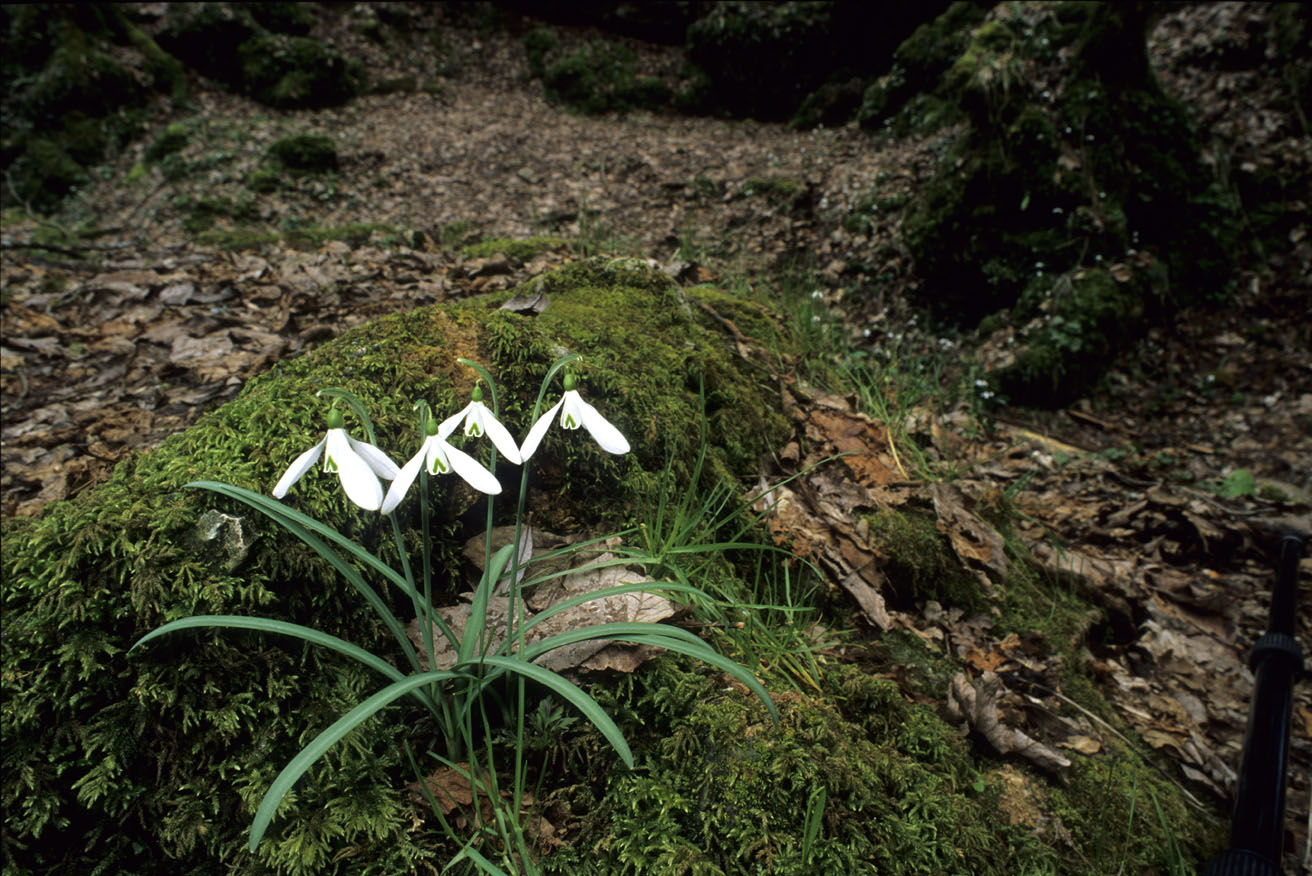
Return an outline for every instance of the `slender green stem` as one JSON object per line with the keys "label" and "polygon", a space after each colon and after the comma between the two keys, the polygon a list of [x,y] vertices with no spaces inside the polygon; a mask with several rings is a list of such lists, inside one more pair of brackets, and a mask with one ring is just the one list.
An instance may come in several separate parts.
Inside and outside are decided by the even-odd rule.
{"label": "slender green stem", "polygon": [[[515,517],[515,528],[510,570],[508,602],[506,647],[508,654],[512,635],[516,638],[516,655],[523,655],[526,649],[523,599],[520,587],[520,573],[521,543],[528,482],[528,459],[521,461],[521,479]],[[525,681],[523,675],[516,675],[516,726],[513,800],[521,800],[526,781],[524,751],[525,705]],[[577,354],[569,354],[557,359],[549,368],[541,384],[529,422],[531,427],[540,417],[545,396],[552,379],[567,364],[582,357]]]}

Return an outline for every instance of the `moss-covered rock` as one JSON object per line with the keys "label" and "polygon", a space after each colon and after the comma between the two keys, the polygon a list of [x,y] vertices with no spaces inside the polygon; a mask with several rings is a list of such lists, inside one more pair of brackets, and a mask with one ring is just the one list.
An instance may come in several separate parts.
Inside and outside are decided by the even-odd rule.
{"label": "moss-covered rock", "polygon": [[103,4],[35,4],[0,7],[0,56],[6,88],[0,99],[0,115],[3,119],[0,156],[8,182],[2,193],[6,201],[14,194],[38,209],[48,210],[87,179],[87,169],[111,155],[138,133],[145,119],[146,106],[155,94],[167,94],[179,101],[186,93],[180,65],[127,19],[119,8]]}
{"label": "moss-covered rock", "polygon": [[[575,433],[551,432],[534,458],[530,509],[539,523],[560,532],[622,526],[651,498],[667,461],[683,484],[693,469],[704,405],[711,450],[703,475],[716,481],[755,472],[759,454],[782,438],[788,425],[757,388],[758,375],[712,321],[661,273],[637,261],[588,260],[533,281],[552,301],[537,318],[495,309],[499,299],[466,301],[385,317],[251,381],[239,397],[155,450],[122,463],[108,482],[31,520],[7,520],[3,541],[4,849],[6,872],[261,873],[399,873],[443,845],[433,831],[413,828],[402,786],[413,778],[397,745],[407,739],[421,750],[431,745],[432,727],[408,714],[388,714],[340,744],[302,783],[257,854],[243,850],[253,808],[278,770],[317,732],[379,685],[350,663],[285,641],[245,634],[178,635],[128,655],[133,640],[166,620],[199,613],[253,614],[301,622],[389,655],[387,632],[353,592],[308,550],[244,508],[183,484],[213,478],[267,493],[289,460],[322,435],[325,405],[312,396],[319,387],[343,386],[358,394],[372,411],[381,445],[399,459],[416,445],[411,405],[421,397],[443,412],[465,404],[474,375],[454,361],[461,355],[484,363],[501,382],[502,420],[523,435],[544,369],[566,349],[582,353],[582,390],[633,443],[633,454],[613,458]],[[440,477],[432,498],[442,587],[453,595],[462,585],[458,546],[482,524],[482,503],[462,483]],[[310,476],[296,486],[287,501],[378,548],[378,520],[348,505],[332,478]],[[242,520],[251,554],[237,569],[199,549],[191,532],[207,510],[217,509]],[[734,314],[735,298],[703,291],[717,311]],[[417,521],[414,501],[397,512]]]}
{"label": "moss-covered rock", "polygon": [[[1084,389],[1098,368],[1155,319],[1179,306],[1223,293],[1230,279],[1239,232],[1233,198],[1204,163],[1198,136],[1181,106],[1159,89],[1148,66],[1144,42],[1147,8],[1112,4],[1065,4],[1049,8],[1039,20],[1012,19],[1001,7],[971,32],[965,47],[943,74],[935,94],[953,98],[969,122],[942,161],[935,176],[909,203],[902,228],[924,283],[925,302],[940,318],[970,326],[989,314],[1021,305],[1016,321],[1031,319],[1035,300],[1050,299],[1044,330],[1031,334],[1038,346],[1006,378],[1018,397],[1063,402]],[[1037,65],[1060,77],[1038,92],[1028,71]],[[1055,67],[1060,51],[1074,55],[1073,64]],[[1118,280],[1094,284],[1114,264]]]}
{"label": "moss-covered rock", "polygon": [[260,102],[279,109],[318,108],[339,105],[362,93],[367,85],[363,66],[358,60],[348,59],[335,50],[309,38],[264,32],[256,34],[241,44],[238,53],[242,90]]}
{"label": "moss-covered rock", "polygon": [[159,43],[202,73],[236,91],[278,109],[313,108],[338,105],[364,92],[366,80],[361,63],[305,36],[313,22],[300,4],[250,4],[202,3],[170,5],[160,29]]}
{"label": "moss-covered rock", "polygon": [[[918,24],[942,11],[941,3],[889,5],[829,2],[792,2],[770,3],[726,2],[707,5],[703,15],[687,28],[686,52],[690,62],[706,74],[709,84],[702,110],[769,120],[786,120],[796,115],[798,125],[850,117],[859,100],[853,79],[868,80],[886,66],[888,55]],[[799,111],[808,96],[812,96],[805,115]],[[831,117],[821,111],[828,105]]]}
{"label": "moss-covered rock", "polygon": [[639,74],[636,70],[636,54],[624,44],[602,40],[591,41],[567,54],[561,50],[553,32],[543,28],[538,28],[525,35],[524,44],[531,70],[542,79],[545,94],[549,100],[586,113],[662,108],[670,105],[674,92],[668,84],[657,77]]}
{"label": "moss-covered rock", "polygon": [[292,172],[308,174],[320,174],[337,170],[338,160],[336,145],[331,137],[321,134],[299,134],[281,138],[270,145],[266,155],[278,162],[282,167]]}
{"label": "moss-covered rock", "polygon": [[499,253],[510,259],[521,262],[526,261],[541,253],[554,249],[560,249],[568,246],[569,241],[564,238],[545,236],[536,236],[525,239],[505,238],[492,238],[480,240],[466,245],[460,248],[460,253],[469,258],[486,258]]}
{"label": "moss-covered rock", "polygon": [[[893,63],[890,69],[866,88],[856,118],[862,127],[873,129],[892,126],[893,121],[916,95],[929,95],[936,91],[944,74],[967,46],[971,29],[982,21],[987,9],[985,4],[959,0],[954,2],[939,16],[922,24],[893,52]],[[924,124],[923,120],[908,126],[919,130],[934,126]],[[936,123],[943,120],[936,116],[931,122]]]}
{"label": "moss-covered rock", "polygon": [[[1210,850],[1206,825],[1191,817],[1178,790],[1145,767],[1133,752],[1119,747],[1096,758],[1079,757],[1067,785],[1048,782],[1032,771],[982,757],[927,705],[910,703],[897,684],[850,665],[829,666],[817,695],[778,695],[781,721],[773,726],[748,696],[667,657],[647,676],[625,678],[601,695],[610,713],[622,716],[632,738],[641,738],[635,771],[598,766],[559,798],[578,818],[581,828],[570,844],[542,862],[545,872],[564,874],[664,873],[907,876],[914,874],[1103,874],[1113,859],[1128,872],[1167,872],[1179,853],[1187,860]],[[1133,800],[1157,799],[1161,817],[1132,816]],[[586,745],[575,758],[588,764]]]}

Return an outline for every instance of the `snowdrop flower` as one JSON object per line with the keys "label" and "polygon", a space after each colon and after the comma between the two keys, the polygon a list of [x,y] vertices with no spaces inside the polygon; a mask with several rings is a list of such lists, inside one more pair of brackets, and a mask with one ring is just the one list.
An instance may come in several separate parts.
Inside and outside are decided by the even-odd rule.
{"label": "snowdrop flower", "polygon": [[447,435],[454,431],[459,420],[464,419],[464,434],[469,437],[480,437],[486,435],[502,455],[510,462],[517,465],[522,462],[518,446],[508,431],[496,418],[482,401],[483,395],[481,387],[476,385],[471,395],[471,401],[463,410],[444,421],[439,428],[439,434]]}
{"label": "snowdrop flower", "polygon": [[466,453],[448,444],[446,439],[454,429],[462,412],[439,425],[436,420],[428,420],[426,431],[427,435],[418,452],[400,469],[381,504],[381,513],[388,514],[395,510],[417,476],[421,467],[426,463],[430,475],[446,474],[453,471],[477,490],[492,495],[499,494],[502,489],[498,479]]}
{"label": "snowdrop flower", "polygon": [[349,499],[365,510],[377,510],[384,499],[380,478],[390,480],[398,475],[397,466],[378,448],[368,443],[355,440],[346,434],[342,413],[333,407],[327,414],[328,435],[322,441],[296,458],[283,475],[271,494],[278,500],[315,465],[321,456],[325,457],[324,470],[338,475]]}
{"label": "snowdrop flower", "polygon": [[613,454],[629,453],[630,445],[623,435],[592,406],[583,400],[575,389],[576,378],[568,373],[563,380],[565,391],[563,397],[533,425],[520,449],[520,455],[525,462],[536,450],[556,413],[560,410],[560,424],[562,428],[574,430],[582,424],[604,450]]}

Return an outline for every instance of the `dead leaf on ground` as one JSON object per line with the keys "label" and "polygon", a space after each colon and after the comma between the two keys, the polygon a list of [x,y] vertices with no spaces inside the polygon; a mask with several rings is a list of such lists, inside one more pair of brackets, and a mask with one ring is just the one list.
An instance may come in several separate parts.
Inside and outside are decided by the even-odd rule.
{"label": "dead leaf on ground", "polygon": [[1070,761],[1049,747],[1035,740],[1021,731],[1004,726],[998,711],[997,699],[1003,688],[1002,680],[994,673],[986,671],[974,683],[963,673],[958,673],[950,682],[947,698],[948,713],[953,720],[962,722],[970,729],[979,733],[1001,754],[1017,754],[1044,768],[1053,770],[1070,766]]}

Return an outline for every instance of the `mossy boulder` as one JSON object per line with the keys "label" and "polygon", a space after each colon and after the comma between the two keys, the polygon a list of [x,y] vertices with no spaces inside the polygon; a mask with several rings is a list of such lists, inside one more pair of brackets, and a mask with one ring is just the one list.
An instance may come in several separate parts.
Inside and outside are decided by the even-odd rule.
{"label": "mossy boulder", "polygon": [[363,66],[358,60],[346,58],[337,51],[309,38],[264,32],[257,34],[244,42],[238,51],[241,73],[240,88],[254,99],[268,106],[281,109],[318,108],[340,105],[364,92],[367,81]]}
{"label": "mossy boulder", "polygon": [[235,91],[278,109],[315,108],[339,105],[364,92],[366,80],[362,64],[305,35],[314,23],[306,8],[297,4],[250,4],[202,3],[170,5],[162,23],[158,39],[163,47],[199,71]]}
{"label": "mossy boulder", "polygon": [[[799,126],[849,116],[859,101],[852,78],[869,79],[886,67],[890,52],[919,25],[942,11],[940,3],[887,5],[832,2],[793,2],[771,3],[726,2],[707,5],[703,14],[688,27],[685,51],[690,62],[706,74],[709,87],[705,90],[703,111],[781,121],[796,117]],[[805,113],[798,113],[804,101],[817,90]]]}
{"label": "mossy boulder", "polygon": [[[675,484],[685,484],[694,469],[704,415],[709,449],[702,476],[731,488],[756,470],[758,456],[785,436],[788,424],[758,384],[766,380],[687,294],[642,261],[588,260],[542,277],[518,292],[544,291],[551,304],[537,317],[496,309],[501,298],[465,300],[380,319],[250,381],[240,396],[157,449],[123,462],[106,483],[33,519],[7,520],[3,540],[4,854],[6,872],[259,873],[399,873],[444,847],[439,833],[412,820],[404,785],[413,778],[399,746],[431,747],[433,728],[409,714],[389,713],[340,744],[302,783],[256,854],[244,851],[252,809],[278,770],[317,732],[380,685],[353,664],[313,649],[253,634],[180,634],[128,654],[134,640],[167,620],[200,613],[252,614],[301,622],[388,655],[387,633],[354,592],[307,549],[244,507],[183,485],[199,478],[218,480],[266,493],[292,458],[322,436],[326,406],[313,392],[336,385],[358,393],[373,414],[381,446],[400,459],[417,445],[411,405],[422,397],[441,412],[464,406],[475,376],[455,360],[460,355],[485,364],[501,383],[502,420],[523,435],[546,367],[565,350],[582,353],[582,392],[631,439],[633,454],[612,458],[578,433],[551,431],[535,457],[528,506],[538,524],[564,532],[622,527],[650,503],[668,463]],[[432,500],[440,586],[453,596],[463,585],[459,545],[482,526],[483,503],[457,479],[438,478]],[[380,521],[346,503],[334,479],[315,472],[295,487],[286,501],[379,549]],[[238,519],[248,556],[240,565],[203,547],[195,528],[216,510]],[[747,330],[771,325],[731,295],[701,289],[703,301]],[[419,520],[414,498],[398,512],[410,522]],[[513,502],[496,506],[503,521]]]}
{"label": "mossy boulder", "polygon": [[296,177],[309,177],[326,175],[337,171],[339,167],[337,148],[334,140],[327,135],[314,133],[301,133],[278,139],[267,149],[261,163],[246,180],[247,185],[253,192],[268,193],[278,191],[283,186],[294,185]]}
{"label": "mossy boulder", "polygon": [[670,105],[675,94],[671,86],[658,77],[637,73],[636,52],[621,43],[604,40],[593,40],[568,53],[562,51],[554,31],[540,26],[528,32],[523,40],[531,72],[542,79],[544,92],[548,100],[585,113],[597,114],[605,112],[663,108]]}
{"label": "mossy boulder", "polygon": [[138,133],[145,120],[147,105],[155,95],[166,94],[179,101],[186,93],[180,65],[126,18],[118,7],[101,4],[35,4],[0,7],[0,68],[8,86],[0,98],[1,137],[0,156],[8,182],[2,191],[6,203],[14,194],[39,210],[53,209],[64,196],[88,180],[87,170],[113,154]]}
{"label": "mossy boulder", "polygon": [[[1234,199],[1204,161],[1198,135],[1182,107],[1160,90],[1148,66],[1145,45],[1148,8],[1121,4],[1064,4],[1046,8],[1035,22],[1000,7],[971,32],[965,48],[943,73],[934,94],[948,97],[963,111],[966,123],[931,180],[909,203],[902,226],[923,284],[924,303],[942,319],[969,327],[987,315],[1023,305],[1016,319],[1029,319],[1035,299],[1053,299],[1048,318],[1061,316],[1060,333],[1071,336],[1069,343],[1044,343],[1041,354],[1007,376],[1018,398],[1062,403],[1085,389],[1103,364],[1151,323],[1184,305],[1225,294],[1239,237]],[[1116,294],[1069,294],[1075,273],[1089,280],[1114,266]],[[1058,77],[1039,90],[1027,70],[1036,67]],[[1055,66],[1062,50],[1074,56],[1071,64]],[[1025,384],[1021,373],[1043,380],[1043,386]],[[1084,302],[1097,304],[1091,312],[1074,310]],[[1040,361],[1056,369],[1043,378]]]}
{"label": "mossy boulder", "polygon": [[[580,829],[569,845],[541,862],[545,872],[573,876],[642,873],[916,876],[929,873],[947,876],[1013,876],[1018,873],[1105,874],[1112,859],[1128,873],[1168,872],[1178,860],[1194,860],[1213,851],[1212,826],[1191,813],[1178,789],[1144,766],[1136,754],[1119,743],[1096,758],[1079,758],[1064,783],[1051,782],[1033,770],[983,757],[925,702],[911,703],[897,682],[854,665],[829,665],[814,692],[778,694],[780,722],[773,726],[749,696],[680,661],[664,657],[649,674],[624,678],[600,694],[609,713],[622,716],[627,735],[639,741],[634,771],[590,764],[601,740],[576,742],[567,754],[589,771],[556,800],[575,814]],[[1152,819],[1131,813],[1146,796],[1158,801],[1159,810]]]}
{"label": "mossy boulder", "polygon": [[[971,30],[983,20],[989,5],[958,0],[936,17],[919,25],[894,51],[892,67],[865,89],[856,117],[861,127],[873,129],[891,126],[894,120],[916,95],[930,95],[937,90],[943,75],[969,44]],[[922,130],[933,125],[918,121],[901,126]]]}

